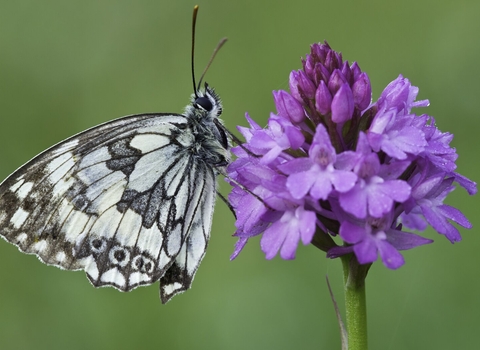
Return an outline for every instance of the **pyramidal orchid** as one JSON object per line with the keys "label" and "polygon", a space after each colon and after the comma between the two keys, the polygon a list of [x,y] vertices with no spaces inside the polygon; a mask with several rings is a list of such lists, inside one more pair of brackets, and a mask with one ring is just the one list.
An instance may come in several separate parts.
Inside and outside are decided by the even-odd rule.
{"label": "pyramidal orchid", "polygon": [[[417,115],[411,109],[428,106],[428,100],[415,101],[419,90],[409,80],[400,75],[385,88],[376,102],[371,103],[371,86],[367,74],[362,72],[357,62],[350,65],[326,43],[311,45],[311,51],[302,62],[304,69],[291,72],[289,80],[290,92],[280,90],[273,93],[277,112],[271,114],[266,128],[262,128],[247,115],[250,128],[238,127],[247,142],[232,149],[237,158],[227,169],[234,189],[229,197],[237,215],[235,236],[239,239],[232,257],[236,257],[250,237],[262,234],[261,247],[269,260],[279,253],[283,259],[294,259],[298,243],[309,244],[313,241],[332,258],[353,252],[361,264],[373,263],[379,257],[387,267],[393,269],[401,267],[405,262],[399,251],[433,242],[410,231],[422,231],[429,225],[453,243],[462,239],[453,222],[470,229],[472,225],[460,211],[442,202],[453,189],[452,183],[456,181],[471,194],[477,193],[476,184],[455,172],[456,150],[449,145],[453,135],[441,132],[436,126],[434,118],[425,114]],[[339,245],[330,238],[339,235],[344,244]]]}
{"label": "pyramidal orchid", "polygon": [[476,183],[455,172],[456,150],[449,145],[454,135],[438,130],[433,117],[412,110],[429,106],[428,100],[416,100],[419,89],[411,84],[409,80],[400,75],[385,88],[376,102],[372,102],[370,79],[357,63],[349,64],[326,43],[311,45],[311,52],[302,61],[303,69],[291,72],[289,79],[289,91],[273,91],[277,112],[271,114],[266,128],[261,127],[247,114],[248,127],[238,127],[246,142],[232,149],[237,158],[228,168],[229,181],[234,187],[228,198],[236,213],[236,236],[238,240],[231,258],[236,258],[250,238],[261,234],[260,246],[268,260],[279,254],[282,259],[294,259],[299,244],[312,244],[324,251],[329,258],[342,257],[350,269],[348,273],[360,276],[358,284],[362,284],[370,265],[378,259],[389,269],[397,269],[406,263],[400,251],[421,246],[433,241],[418,234],[429,226],[453,243],[462,239],[454,223],[466,228],[471,228],[471,224],[459,210],[443,203],[446,197],[454,188],[455,181],[472,195],[477,192]]}

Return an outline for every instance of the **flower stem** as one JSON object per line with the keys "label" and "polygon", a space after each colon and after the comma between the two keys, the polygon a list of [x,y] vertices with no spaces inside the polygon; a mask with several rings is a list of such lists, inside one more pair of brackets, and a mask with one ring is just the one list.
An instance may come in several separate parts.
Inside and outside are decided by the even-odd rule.
{"label": "flower stem", "polygon": [[348,350],[368,350],[367,339],[367,327],[366,300],[365,279],[371,264],[363,265],[359,264],[355,256],[347,255],[342,258],[343,269],[344,273],[345,295],[346,317],[346,324],[348,335]]}

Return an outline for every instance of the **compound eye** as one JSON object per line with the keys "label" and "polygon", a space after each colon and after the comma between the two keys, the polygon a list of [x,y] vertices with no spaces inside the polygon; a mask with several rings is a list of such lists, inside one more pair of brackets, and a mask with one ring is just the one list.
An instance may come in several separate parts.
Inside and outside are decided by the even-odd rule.
{"label": "compound eye", "polygon": [[213,108],[213,106],[210,100],[206,97],[200,97],[195,100],[195,104],[207,111],[211,111]]}

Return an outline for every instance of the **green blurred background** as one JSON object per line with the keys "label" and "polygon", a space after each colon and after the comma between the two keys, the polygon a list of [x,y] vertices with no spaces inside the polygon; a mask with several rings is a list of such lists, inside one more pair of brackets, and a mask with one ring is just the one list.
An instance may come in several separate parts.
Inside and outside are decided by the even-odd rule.
{"label": "green blurred background", "polygon": [[[266,261],[255,238],[234,262],[228,261],[234,245],[234,219],[221,200],[217,205],[209,248],[191,290],[163,306],[158,300],[158,285],[141,288],[126,294],[107,288],[97,290],[90,286],[83,272],[67,272],[40,264],[35,257],[20,254],[14,246],[0,240],[0,349],[340,349],[339,331],[325,281],[327,273],[343,311],[340,261],[328,260],[315,247],[299,247],[295,261]],[[429,114],[435,116],[439,129],[456,134],[453,143],[461,157],[457,162],[460,173],[478,181],[479,122],[480,1],[472,1],[288,1],[232,1],[206,0],[199,2],[196,56],[198,76],[221,36],[230,38],[207,74],[207,81],[216,88],[224,102],[224,121],[231,130],[244,122],[246,110],[263,125],[274,108],[271,90],[287,89],[289,71],[300,68],[300,57],[308,53],[310,43],[326,40],[350,62],[357,61],[370,76],[375,100],[385,85],[402,73],[421,89],[419,98],[430,98]],[[190,70],[191,16],[194,1],[2,1],[0,7],[0,179],[45,148],[81,130],[123,115],[144,112],[182,112],[192,91]],[[405,253],[407,264],[398,271],[389,271],[378,262],[371,270],[367,280],[370,349],[475,349],[479,347],[480,310],[479,199],[459,189],[450,196],[448,203],[461,209],[473,223],[474,230],[461,230],[464,240],[454,246],[431,231],[425,234],[437,242]],[[228,187],[222,184],[222,192],[228,194]]]}

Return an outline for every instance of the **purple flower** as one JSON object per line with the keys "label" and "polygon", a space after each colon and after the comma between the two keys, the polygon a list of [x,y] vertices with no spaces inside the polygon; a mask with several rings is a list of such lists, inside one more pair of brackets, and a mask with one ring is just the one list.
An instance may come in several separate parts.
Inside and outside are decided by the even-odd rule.
{"label": "purple flower", "polygon": [[404,264],[404,259],[398,250],[404,250],[433,242],[433,241],[411,233],[402,231],[399,229],[391,227],[392,223],[391,214],[379,219],[371,219],[357,223],[353,223],[350,221],[343,221],[340,227],[339,233],[341,238],[347,243],[352,244],[352,246],[346,247],[338,247],[330,249],[327,256],[332,257],[340,256],[344,253],[353,251],[357,257],[360,264],[365,264],[372,263],[377,260],[379,254],[385,266],[391,269],[396,269],[400,267]]}
{"label": "purple flower", "polygon": [[[351,66],[326,43],[312,45],[310,53],[302,61],[303,69],[291,72],[289,79],[290,91],[274,91],[277,114],[271,114],[267,128],[263,129],[247,115],[250,127],[238,127],[247,142],[232,149],[237,158],[228,168],[229,181],[234,188],[228,198],[237,215],[235,236],[239,239],[231,258],[236,258],[251,237],[261,235],[260,245],[268,260],[279,254],[284,259],[293,259],[300,241],[305,245],[312,242],[327,253],[327,257],[334,258],[347,254],[354,254],[360,264],[371,264],[379,257],[385,266],[396,270],[405,263],[400,251],[417,247],[433,241],[403,230],[404,226],[421,232],[430,226],[453,243],[461,239],[460,233],[452,222],[469,229],[472,225],[459,210],[444,203],[446,197],[454,188],[452,184],[455,180],[472,195],[477,191],[476,183],[455,172],[456,151],[449,145],[454,135],[440,132],[432,116],[415,114],[411,109],[428,106],[428,100],[415,101],[419,90],[407,79],[400,75],[386,87],[377,101],[372,104],[370,80],[355,61]],[[336,235],[344,242],[340,247],[331,239]]]}
{"label": "purple flower", "polygon": [[457,209],[443,203],[443,201],[450,192],[454,190],[453,182],[455,177],[446,177],[446,173],[440,172],[430,166],[421,173],[418,174],[412,181],[417,181],[412,191],[412,195],[405,205],[405,211],[402,215],[402,219],[406,219],[412,228],[421,229],[425,225],[415,226],[422,218],[429,224],[439,233],[445,235],[452,243],[462,240],[458,229],[449,222],[450,220],[466,228],[471,228],[472,226],[466,217]]}
{"label": "purple flower", "polygon": [[396,109],[391,109],[387,111],[382,110],[376,114],[368,131],[368,139],[372,148],[376,152],[383,151],[389,156],[400,160],[407,159],[408,154],[417,155],[424,151],[427,144],[423,131],[411,124],[416,117],[415,115],[399,116],[396,113]]}
{"label": "purple flower", "polygon": [[355,184],[357,177],[353,172],[343,170],[335,169],[334,165],[336,158],[335,150],[332,146],[326,130],[323,125],[319,125],[314,136],[312,144],[309,150],[309,157],[296,158],[279,165],[278,169],[289,176],[286,183],[287,187],[294,198],[299,199],[303,198],[309,193],[314,200],[321,199],[326,200],[334,187],[339,192],[348,192]]}
{"label": "purple flower", "polygon": [[284,259],[294,259],[297,247],[300,240],[306,245],[310,243],[315,232],[316,220],[316,216],[315,212],[306,210],[301,206],[294,208],[290,208],[284,211],[280,219],[267,228],[264,233],[260,242],[262,250],[266,255],[266,259],[272,259],[280,250],[280,256]]}
{"label": "purple flower", "polygon": [[415,101],[417,95],[418,95],[419,88],[411,85],[409,80],[400,75],[396,79],[387,85],[377,102],[378,109],[396,109],[397,112],[405,114],[410,113],[411,109],[415,107],[426,107],[430,104],[428,100]]}
{"label": "purple flower", "polygon": [[381,167],[380,161],[377,154],[370,151],[367,145],[364,134],[360,132],[357,150],[357,154],[361,156],[353,170],[357,174],[359,179],[354,187],[349,191],[339,195],[340,204],[344,210],[354,215],[358,218],[366,218],[367,214],[375,218],[379,218],[391,211],[395,202],[401,203],[407,200],[410,195],[410,187],[404,180],[389,180],[379,175]]}
{"label": "purple flower", "polygon": [[295,149],[299,148],[304,143],[304,137],[301,132],[287,119],[273,115],[269,118],[269,129],[251,130],[252,136],[249,142],[249,149],[258,154],[263,156],[261,161],[266,164],[274,160],[281,154],[283,150],[290,148]]}

